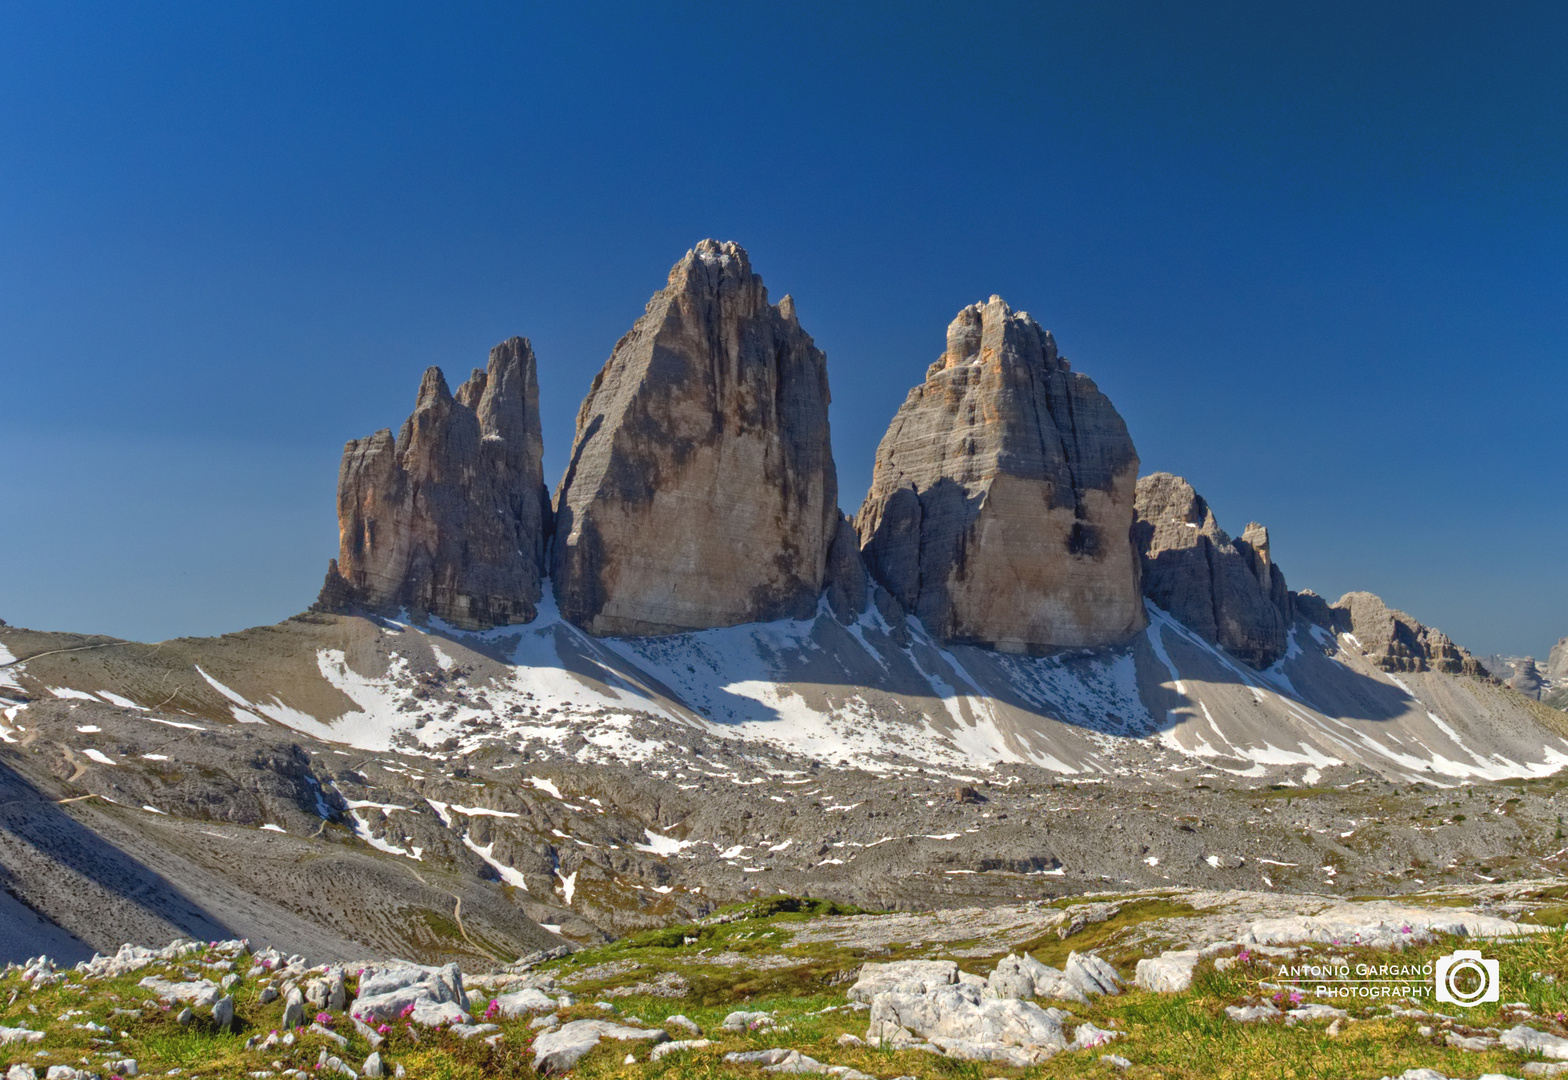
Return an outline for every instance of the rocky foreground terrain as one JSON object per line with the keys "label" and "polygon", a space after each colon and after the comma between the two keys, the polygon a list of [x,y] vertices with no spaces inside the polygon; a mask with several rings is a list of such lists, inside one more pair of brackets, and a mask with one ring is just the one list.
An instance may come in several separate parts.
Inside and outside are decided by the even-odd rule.
{"label": "rocky foreground terrain", "polygon": [[[198,1077],[416,1076],[755,1077],[788,1072],[856,1080],[931,1077],[1352,1077],[1549,1076],[1568,1069],[1568,950],[1561,927],[1565,881],[1549,879],[1502,886],[1448,888],[1396,903],[1246,891],[1159,890],[897,916],[779,895],[602,946],[535,952],[508,964],[424,966],[379,958],[328,964],[239,940],[124,947],[70,967],[38,956],[0,975],[0,1051],[12,1080],[154,1075]],[[1498,963],[1497,997],[1438,973],[1455,946],[1477,949]],[[1488,998],[1474,1005],[1444,1003],[1434,992],[1439,982],[1456,995]]]}

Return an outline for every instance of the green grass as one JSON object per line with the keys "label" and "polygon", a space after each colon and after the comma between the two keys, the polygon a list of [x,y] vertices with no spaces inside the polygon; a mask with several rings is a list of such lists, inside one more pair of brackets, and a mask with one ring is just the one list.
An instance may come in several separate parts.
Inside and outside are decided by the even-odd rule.
{"label": "green grass", "polygon": [[[732,922],[649,931],[548,965],[561,979],[609,960],[633,960],[637,967],[617,977],[572,986],[582,1004],[561,1013],[561,1020],[606,1016],[592,1004],[596,991],[674,971],[686,978],[694,991],[682,999],[632,995],[615,999],[619,1013],[655,1026],[676,1011],[695,1019],[716,1045],[647,1063],[647,1045],[607,1042],[583,1060],[573,1075],[589,1080],[704,1077],[770,1080],[775,1074],[722,1062],[728,1051],[790,1046],[831,1065],[846,1065],[881,1078],[903,1075],[958,1080],[1090,1077],[1357,1080],[1428,1066],[1449,1075],[1473,1076],[1490,1071],[1519,1075],[1525,1058],[1497,1049],[1478,1054],[1448,1049],[1442,1028],[1425,1037],[1416,1030],[1425,1020],[1389,1018],[1359,1001],[1332,1001],[1358,1018],[1330,1037],[1327,1022],[1235,1024],[1225,1016],[1225,1006],[1255,1002],[1273,993],[1259,984],[1277,977],[1274,964],[1257,958],[1221,972],[1205,961],[1187,992],[1165,996],[1136,991],[1069,1008],[1075,1017],[1127,1035],[1106,1048],[1066,1053],[1026,1070],[954,1061],[926,1053],[839,1045],[840,1035],[865,1036],[866,1013],[840,1010],[847,981],[864,958],[858,951],[824,943],[793,945],[793,934],[813,918],[841,912],[828,905],[782,898],[738,913],[752,916]],[[202,1017],[187,1029],[135,984],[146,974],[176,977],[199,957],[156,966],[119,979],[30,989],[12,972],[0,980],[0,1024],[47,1031],[41,1046],[5,1046],[0,1063],[89,1065],[99,1072],[105,1059],[134,1057],[146,1076],[180,1068],[189,1076],[239,1078],[277,1065],[312,1073],[322,1048],[357,1067],[371,1048],[345,1021],[335,1027],[350,1038],[347,1051],[307,1033],[293,1047],[246,1051],[248,1037],[267,1034],[280,1022],[281,1002],[259,1005],[255,982],[244,978],[233,988],[241,1030],[221,1033]],[[1501,963],[1503,1001],[1524,1001],[1535,1014],[1529,1025],[1568,1037],[1561,1015],[1568,1014],[1568,931],[1561,928],[1515,941],[1476,944],[1450,940],[1389,952],[1316,945],[1304,958],[1343,957],[1348,962],[1423,964],[1457,947],[1475,947]],[[393,1025],[381,1053],[414,1078],[531,1078],[533,1032],[522,1020],[502,1023],[504,1038],[496,1047],[441,1032]],[[1052,930],[1034,943],[1037,958],[1059,965],[1070,948],[1097,948],[1129,977],[1135,955],[1125,939],[1151,920],[1191,914],[1191,909],[1161,897],[1126,899],[1119,914],[1061,941]],[[1419,1007],[1460,1016],[1460,1033],[1519,1022],[1492,1003],[1468,1011],[1426,998]],[[770,1011],[788,1032],[719,1033],[718,1024],[734,1007]],[[785,955],[796,963],[764,971],[740,962],[711,963],[716,955]],[[96,1044],[105,1036],[73,1026],[89,1020],[112,1027],[112,1043]],[[1131,1069],[1120,1073],[1099,1059],[1112,1051],[1133,1061]],[[115,1008],[143,1010],[140,1018],[110,1015]],[[987,970],[990,962],[966,963],[966,969]],[[1554,982],[1529,977],[1536,972],[1556,977]],[[640,1060],[626,1065],[628,1049]],[[69,1009],[83,1014],[58,1020]]]}

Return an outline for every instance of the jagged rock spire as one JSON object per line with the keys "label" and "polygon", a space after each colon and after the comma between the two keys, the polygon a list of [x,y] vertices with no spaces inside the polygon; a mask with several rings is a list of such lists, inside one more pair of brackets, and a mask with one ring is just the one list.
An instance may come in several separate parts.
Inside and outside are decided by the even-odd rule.
{"label": "jagged rock spire", "polygon": [[579,412],[571,460],[557,492],[557,530],[552,559],[554,589],[563,616],[596,634],[631,635],[668,633],[786,617],[808,617],[816,606],[838,517],[836,474],[830,450],[826,358],[801,327],[789,296],[774,307],[742,247],[705,240],[683,257],[599,373]]}
{"label": "jagged rock spire", "polygon": [[440,369],[431,366],[423,375],[414,410],[395,439],[388,429],[346,444],[338,481],[339,557],[332,562],[317,607],[328,610],[408,611],[415,616],[433,615],[465,630],[533,620],[536,614],[551,516],[543,480],[536,361],[528,340],[514,337],[491,350],[487,370],[476,370],[453,396]]}
{"label": "jagged rock spire", "polygon": [[1205,639],[1220,645],[1243,661],[1261,670],[1284,655],[1294,611],[1282,571],[1272,563],[1267,528],[1251,522],[1238,540],[1223,532],[1207,503],[1185,479],[1161,471],[1137,480],[1137,520],[1132,531],[1143,561],[1143,590],[1150,600]]}

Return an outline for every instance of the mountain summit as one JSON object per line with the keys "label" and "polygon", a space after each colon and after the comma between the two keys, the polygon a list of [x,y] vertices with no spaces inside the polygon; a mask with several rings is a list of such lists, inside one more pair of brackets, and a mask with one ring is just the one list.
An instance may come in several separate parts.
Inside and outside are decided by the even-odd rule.
{"label": "mountain summit", "polygon": [[807,618],[815,611],[838,519],[837,482],[829,435],[826,357],[801,327],[789,296],[774,306],[740,245],[704,240],[673,266],[666,287],[651,298],[644,314],[616,346],[581,407],[569,466],[557,492],[558,523],[553,559],[554,587],[562,615],[595,634],[631,635],[663,634],[788,617]]}
{"label": "mountain summit", "polygon": [[878,448],[871,488],[856,520],[869,570],[900,603],[943,641],[985,644],[1010,653],[1102,644],[1124,638],[1144,626],[1138,559],[1129,539],[1139,458],[1122,419],[1104,393],[1059,355],[1053,337],[1025,312],[1014,312],[999,296],[961,310],[947,330],[947,349],[906,398]]}

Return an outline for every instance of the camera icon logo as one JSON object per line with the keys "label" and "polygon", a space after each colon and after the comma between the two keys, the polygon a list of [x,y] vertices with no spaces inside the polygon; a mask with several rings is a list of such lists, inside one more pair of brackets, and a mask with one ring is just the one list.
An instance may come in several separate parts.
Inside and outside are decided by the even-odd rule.
{"label": "camera icon logo", "polygon": [[1484,1002],[1497,1002],[1500,995],[1499,961],[1485,958],[1480,952],[1472,950],[1458,950],[1437,959],[1434,966],[1436,1001],[1471,1008]]}

